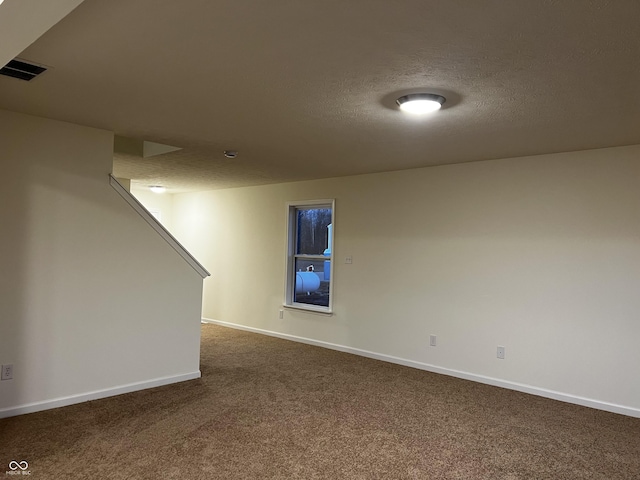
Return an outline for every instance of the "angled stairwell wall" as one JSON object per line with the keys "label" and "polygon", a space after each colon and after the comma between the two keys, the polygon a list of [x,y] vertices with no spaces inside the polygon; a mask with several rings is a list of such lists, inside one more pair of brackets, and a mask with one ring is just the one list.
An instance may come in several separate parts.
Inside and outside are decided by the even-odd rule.
{"label": "angled stairwell wall", "polygon": [[113,134],[109,132],[0,110],[0,156],[4,167],[0,185],[0,217],[2,221],[0,268],[0,364],[14,364],[14,379],[0,382],[0,417],[20,414],[168,383],[199,377],[199,350],[202,286],[202,277],[113,190],[108,179],[112,163]]}

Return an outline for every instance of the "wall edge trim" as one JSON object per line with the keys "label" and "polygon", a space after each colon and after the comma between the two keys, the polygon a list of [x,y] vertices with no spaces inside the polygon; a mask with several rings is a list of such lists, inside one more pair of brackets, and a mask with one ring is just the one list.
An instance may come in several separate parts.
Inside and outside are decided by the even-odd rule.
{"label": "wall edge trim", "polygon": [[198,260],[169,232],[133,195],[122,186],[114,176],[110,174],[109,179],[110,185],[166,242],[203,278],[203,279],[211,275]]}
{"label": "wall edge trim", "polygon": [[0,419],[15,416],[47,410],[95,400],[119,395],[180,382],[196,379],[201,377],[201,373],[199,369],[198,371],[177,375],[164,377],[122,385],[116,387],[67,396],[0,409]]}
{"label": "wall edge trim", "polygon": [[577,405],[633,417],[640,418],[640,409],[606,402],[524,384],[452,369],[446,368],[393,356],[303,337],[217,320],[202,317],[202,323],[208,323],[275,337],[339,351],[431,372],[525,393]]}

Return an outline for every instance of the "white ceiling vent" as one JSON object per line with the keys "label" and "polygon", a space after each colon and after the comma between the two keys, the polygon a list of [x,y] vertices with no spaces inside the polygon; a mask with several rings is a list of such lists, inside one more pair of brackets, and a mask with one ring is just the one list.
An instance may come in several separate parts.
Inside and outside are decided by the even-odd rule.
{"label": "white ceiling vent", "polygon": [[0,70],[0,74],[26,81],[30,81],[46,71],[47,67],[30,63],[23,60],[14,59],[12,60]]}

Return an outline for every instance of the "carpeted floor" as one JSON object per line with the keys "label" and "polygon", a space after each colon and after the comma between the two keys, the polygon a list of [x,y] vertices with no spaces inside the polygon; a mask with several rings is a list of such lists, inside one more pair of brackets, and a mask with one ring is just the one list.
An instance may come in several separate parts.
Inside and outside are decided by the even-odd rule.
{"label": "carpeted floor", "polygon": [[612,414],[315,347],[211,325],[203,325],[201,379],[0,421],[0,476],[4,476],[9,462],[27,460],[32,479],[500,479],[640,479],[640,419]]}

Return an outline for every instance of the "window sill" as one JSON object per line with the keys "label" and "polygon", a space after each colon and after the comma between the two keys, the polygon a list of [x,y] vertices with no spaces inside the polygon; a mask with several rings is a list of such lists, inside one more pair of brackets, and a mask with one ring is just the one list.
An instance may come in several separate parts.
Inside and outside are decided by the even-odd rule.
{"label": "window sill", "polygon": [[309,307],[298,305],[293,305],[283,304],[283,308],[287,309],[298,310],[304,312],[324,315],[327,316],[333,316],[333,310],[324,309]]}

